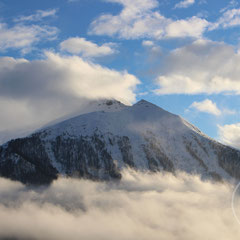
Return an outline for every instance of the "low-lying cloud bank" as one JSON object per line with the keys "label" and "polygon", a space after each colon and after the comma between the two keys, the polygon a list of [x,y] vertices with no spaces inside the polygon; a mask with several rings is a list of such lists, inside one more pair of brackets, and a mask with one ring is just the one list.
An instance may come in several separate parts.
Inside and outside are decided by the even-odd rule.
{"label": "low-lying cloud bank", "polygon": [[145,174],[125,171],[121,182],[102,183],[73,179],[59,179],[48,188],[30,189],[18,183],[4,179],[0,179],[0,238],[37,239],[79,239],[90,240],[94,239],[115,240],[128,240],[132,239],[145,240],[166,239],[170,240],[227,239],[232,240],[240,238],[240,226],[232,215],[231,204],[232,187],[227,185],[200,181],[200,177],[183,175],[176,177],[160,173],[156,174]]}

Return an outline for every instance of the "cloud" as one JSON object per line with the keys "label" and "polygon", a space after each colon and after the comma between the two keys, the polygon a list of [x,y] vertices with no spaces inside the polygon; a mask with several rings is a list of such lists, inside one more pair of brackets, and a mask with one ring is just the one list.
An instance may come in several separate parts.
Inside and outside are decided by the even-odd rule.
{"label": "cloud", "polygon": [[148,40],[144,40],[143,42],[142,40],[142,46],[149,47],[151,47],[155,45],[153,41]]}
{"label": "cloud", "polygon": [[206,29],[209,24],[207,20],[194,16],[194,17],[189,18],[186,20],[178,20],[171,23],[167,26],[166,31],[166,37],[170,38],[179,37],[183,37],[181,38],[187,37],[191,37],[189,36],[196,38],[200,38]]}
{"label": "cloud", "polygon": [[147,49],[149,54],[149,58],[148,61],[152,62],[156,58],[158,58],[161,53],[162,55],[162,48],[154,42],[149,40],[146,40],[142,41],[142,46],[146,48]]}
{"label": "cloud", "polygon": [[216,21],[218,22],[213,23],[209,26],[209,30],[214,30],[218,28],[226,28],[238,26],[240,25],[240,9],[230,9],[223,13],[223,15]]}
{"label": "cloud", "polygon": [[109,239],[122,240],[136,239],[147,240],[159,240],[159,236],[163,239],[173,240],[186,239],[200,240],[205,239],[226,239],[237,240],[240,236],[240,228],[232,213],[231,204],[232,187],[227,185],[201,181],[198,177],[185,175],[174,176],[160,173],[156,174],[147,174],[124,171],[122,181],[109,183],[72,179],[59,179],[47,188],[36,189],[26,187],[18,183],[4,179],[0,179],[0,219],[2,219],[0,227],[0,238],[35,239],[65,239],[83,239],[87,240],[100,239],[111,240]]}
{"label": "cloud", "polygon": [[57,10],[58,9],[50,9],[48,10],[37,10],[36,13],[28,16],[21,16],[14,19],[15,22],[25,22],[25,21],[27,22],[40,21],[45,18],[48,17],[52,17],[56,16]]}
{"label": "cloud", "polygon": [[0,58],[0,131],[23,128],[29,128],[32,126],[39,126],[57,118],[80,110],[83,103],[92,99],[107,98],[114,98],[126,103],[130,103],[136,100],[134,90],[139,81],[136,77],[124,71],[120,72],[106,68],[76,56],[66,57],[50,52],[46,52],[45,59],[32,61],[28,61],[25,59],[16,59],[8,57]]}
{"label": "cloud", "polygon": [[218,125],[218,132],[220,141],[226,144],[234,147],[240,149],[240,123],[236,123],[236,124],[223,125],[223,126]]}
{"label": "cloud", "polygon": [[94,20],[91,24],[89,33],[92,34],[101,35],[116,36],[120,38],[127,39],[150,38],[158,39],[169,38],[177,38],[188,37],[195,38],[201,36],[203,32],[207,29],[208,24],[207,20],[196,17],[185,19],[175,21],[162,15],[157,11],[153,10],[159,6],[158,1],[154,0],[134,0],[136,1],[128,0],[105,0],[108,2],[122,4],[123,8],[119,15],[104,14]]}
{"label": "cloud", "polygon": [[239,4],[240,3],[236,0],[233,0],[229,1],[229,2],[226,7],[222,8],[220,11],[221,13],[227,11],[225,10],[236,8]]}
{"label": "cloud", "polygon": [[175,8],[186,8],[194,4],[195,2],[195,0],[185,0],[181,1],[175,5]]}
{"label": "cloud", "polygon": [[190,44],[174,50],[166,57],[164,65],[159,69],[159,75],[156,80],[159,88],[155,90],[155,94],[199,94],[203,93],[212,94],[217,93],[240,94],[240,82],[239,78],[240,74],[240,54],[235,52],[234,48],[231,46],[223,43],[215,42],[208,40],[197,40]]}
{"label": "cloud", "polygon": [[233,115],[238,113],[236,110],[232,109],[230,109],[224,108],[222,111],[223,114],[228,115]]}
{"label": "cloud", "polygon": [[88,41],[84,38],[74,37],[76,38],[70,38],[60,43],[60,47],[62,51],[66,51],[73,54],[77,54],[82,56],[85,57],[98,57],[110,55],[116,53],[116,50],[113,48],[114,44],[112,43],[106,43],[100,46],[90,41]]}
{"label": "cloud", "polygon": [[193,108],[197,110],[198,111],[207,113],[212,114],[217,116],[221,115],[221,110],[217,107],[216,103],[215,103],[208,99],[205,100],[201,102],[193,102],[190,106],[189,108]]}
{"label": "cloud", "polygon": [[2,52],[8,49],[19,49],[24,53],[25,53],[31,49],[33,45],[41,41],[52,40],[56,39],[58,33],[58,29],[56,27],[52,27],[47,25],[29,25],[17,24],[12,27],[8,27],[6,23],[0,23],[0,51]]}

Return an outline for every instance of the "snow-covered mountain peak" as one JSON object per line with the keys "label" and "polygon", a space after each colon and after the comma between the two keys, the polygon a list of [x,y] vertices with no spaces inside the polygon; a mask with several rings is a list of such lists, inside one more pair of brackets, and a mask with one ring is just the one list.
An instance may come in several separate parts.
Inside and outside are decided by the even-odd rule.
{"label": "snow-covered mountain peak", "polygon": [[66,132],[72,136],[77,136],[93,134],[96,129],[98,129],[105,133],[110,132],[116,135],[126,134],[127,135],[131,132],[135,132],[143,134],[149,130],[161,135],[168,135],[185,134],[194,129],[188,127],[179,116],[166,111],[163,109],[145,100],[142,100],[131,106],[127,106],[116,100],[102,100],[100,101],[92,102],[86,113],[82,113],[77,116],[65,120],[57,124],[48,126],[45,130],[53,132],[48,137],[55,137],[55,136]]}
{"label": "snow-covered mountain peak", "polygon": [[128,107],[130,107],[126,105],[117,100],[113,99],[100,99],[96,100],[92,100],[82,104],[80,110],[71,116],[76,116],[88,113],[95,112],[103,111],[106,112],[118,112]]}
{"label": "snow-covered mountain peak", "polygon": [[120,111],[125,108],[128,107],[122,103],[121,102],[114,99],[101,99],[103,100],[98,100],[90,102],[90,104],[88,106],[89,110],[92,111],[102,111],[111,112]]}
{"label": "snow-covered mountain peak", "polygon": [[141,99],[141,100],[134,104],[133,107],[133,108],[140,109],[140,108],[144,111],[146,111],[148,108],[150,111],[154,111],[159,113],[160,112],[170,115],[178,116],[176,115],[175,115],[169,112],[154,104],[143,99]]}
{"label": "snow-covered mountain peak", "polygon": [[67,115],[65,115],[46,124],[36,131],[42,130],[48,127],[62,122],[75,117],[85,114],[95,112],[101,112],[99,111],[108,112],[118,112],[130,106],[125,105],[119,101],[118,101],[114,99],[101,99],[97,100],[94,100],[81,103],[80,109],[74,112]]}
{"label": "snow-covered mountain peak", "polygon": [[134,115],[143,121],[154,122],[155,122],[154,125],[159,124],[159,123],[165,121],[163,122],[181,121],[179,116],[171,113],[165,110],[158,106],[147,101],[142,99],[131,107],[131,109],[129,109]]}
{"label": "snow-covered mountain peak", "polygon": [[156,107],[157,107],[157,106],[143,99],[141,99],[141,100],[134,104],[134,106],[147,106],[150,107],[148,106]]}
{"label": "snow-covered mountain peak", "polygon": [[144,121],[153,122],[152,126],[153,128],[154,125],[155,129],[161,129],[161,132],[168,130],[168,131],[176,133],[185,134],[192,131],[196,132],[196,133],[207,137],[209,136],[204,135],[199,129],[181,117],[175,114],[171,113],[156,105],[143,99],[140,100],[140,101],[133,105],[131,111],[135,112],[135,116],[137,114],[139,118],[143,120]]}

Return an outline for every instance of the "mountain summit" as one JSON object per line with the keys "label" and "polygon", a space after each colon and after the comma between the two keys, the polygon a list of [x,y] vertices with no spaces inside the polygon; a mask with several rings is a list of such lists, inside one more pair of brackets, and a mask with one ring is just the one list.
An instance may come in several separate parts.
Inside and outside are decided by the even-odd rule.
{"label": "mountain summit", "polygon": [[183,171],[192,174],[199,174],[204,178],[210,178],[218,180],[228,180],[240,178],[240,151],[221,144],[208,137],[195,127],[182,118],[167,111],[143,99],[132,106],[126,106],[114,100],[99,101],[99,109],[82,114],[78,116],[44,128],[24,138],[12,140],[0,147],[0,175],[6,177],[26,183],[39,184],[49,183],[60,175],[80,177],[99,180],[121,179],[121,169],[128,167],[141,171],[166,171],[170,172]]}

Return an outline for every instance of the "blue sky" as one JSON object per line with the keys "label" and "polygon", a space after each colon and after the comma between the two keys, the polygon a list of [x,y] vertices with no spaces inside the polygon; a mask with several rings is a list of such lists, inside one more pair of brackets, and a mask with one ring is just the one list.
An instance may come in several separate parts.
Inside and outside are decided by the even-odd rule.
{"label": "blue sky", "polygon": [[210,136],[235,147],[240,147],[240,103],[239,99],[240,89],[240,53],[239,49],[240,31],[240,5],[238,1],[192,0],[161,0],[57,0],[53,1],[11,0],[0,0],[0,63],[0,121],[0,131],[18,130],[22,128],[36,127],[63,115],[76,111],[85,101],[100,98],[115,98],[127,103],[133,103],[143,98],[156,104],[169,111],[182,116]]}

